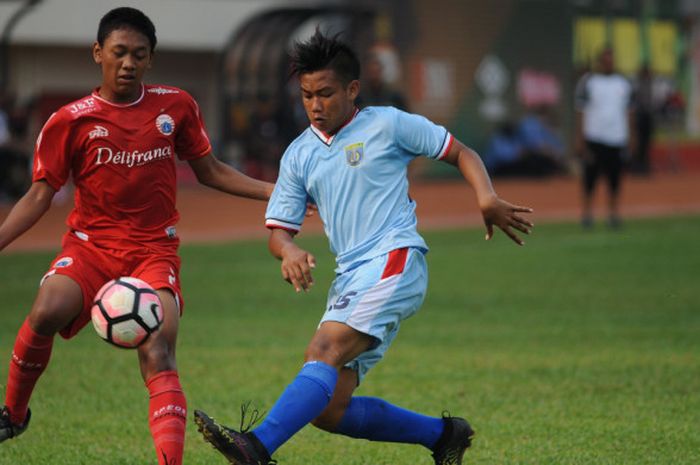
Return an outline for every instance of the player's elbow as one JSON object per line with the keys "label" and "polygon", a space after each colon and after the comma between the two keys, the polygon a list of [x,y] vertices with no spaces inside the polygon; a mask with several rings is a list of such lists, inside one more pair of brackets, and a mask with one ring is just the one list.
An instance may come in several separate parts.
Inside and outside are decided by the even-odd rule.
{"label": "player's elbow", "polygon": [[208,170],[199,170],[195,171],[195,175],[198,182],[203,185],[214,188],[216,187],[216,178],[215,174],[212,170],[206,169]]}
{"label": "player's elbow", "polygon": [[35,208],[43,212],[49,209],[56,190],[51,187],[47,182],[40,181],[33,184],[25,196],[26,199],[30,201]]}

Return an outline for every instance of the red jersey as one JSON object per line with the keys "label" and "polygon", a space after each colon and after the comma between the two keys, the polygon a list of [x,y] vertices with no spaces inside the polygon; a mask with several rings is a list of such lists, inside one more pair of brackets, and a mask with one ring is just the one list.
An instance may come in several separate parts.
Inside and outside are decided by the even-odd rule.
{"label": "red jersey", "polygon": [[98,240],[113,246],[124,241],[141,243],[175,238],[174,227],[179,218],[176,208],[176,156],[182,160],[192,160],[210,154],[211,148],[198,106],[192,97],[184,91],[172,86],[143,86],[141,96],[134,102],[127,104],[117,104],[109,102],[100,97],[97,89],[89,96],[61,108],[49,118],[38,137],[35,149],[33,181],[44,180],[57,190],[72,176],[75,187],[75,207],[67,219],[68,226],[75,231],[77,236],[85,240]]}

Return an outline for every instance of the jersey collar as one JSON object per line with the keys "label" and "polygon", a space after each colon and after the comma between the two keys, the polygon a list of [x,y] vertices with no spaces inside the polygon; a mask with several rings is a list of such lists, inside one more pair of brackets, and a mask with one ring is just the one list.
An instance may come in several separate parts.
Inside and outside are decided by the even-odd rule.
{"label": "jersey collar", "polygon": [[356,107],[351,117],[332,135],[330,135],[321,130],[317,128],[311,123],[310,128],[312,131],[325,145],[330,146],[337,135],[342,129],[352,122],[358,113],[359,113],[359,109]]}
{"label": "jersey collar", "polygon": [[100,87],[95,88],[93,91],[92,96],[102,102],[114,107],[123,108],[132,106],[136,105],[142,101],[145,95],[145,87],[143,83],[141,86],[141,93],[139,97],[135,100],[131,102],[122,104],[111,102],[103,98],[99,95],[99,91]]}

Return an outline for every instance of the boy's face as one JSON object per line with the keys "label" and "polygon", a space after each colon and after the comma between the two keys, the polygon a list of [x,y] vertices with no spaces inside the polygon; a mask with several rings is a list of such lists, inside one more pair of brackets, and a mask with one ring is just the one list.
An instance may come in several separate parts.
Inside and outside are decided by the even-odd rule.
{"label": "boy's face", "polygon": [[602,52],[600,56],[600,65],[602,73],[611,74],[614,70],[614,56],[612,50],[609,49]]}
{"label": "boy's face", "polygon": [[93,46],[93,57],[96,63],[100,65],[102,70],[102,83],[100,91],[101,95],[109,101],[125,103],[133,101],[140,95],[142,80],[146,70],[150,67],[152,57],[150,43],[147,37],[141,33],[131,29],[115,29],[106,37],[102,46],[96,42]]}
{"label": "boy's face", "polygon": [[301,74],[300,81],[303,105],[310,123],[318,129],[327,134],[334,134],[351,117],[355,110],[355,101],[359,92],[359,80],[353,80],[346,87],[333,70],[325,69],[309,73]]}

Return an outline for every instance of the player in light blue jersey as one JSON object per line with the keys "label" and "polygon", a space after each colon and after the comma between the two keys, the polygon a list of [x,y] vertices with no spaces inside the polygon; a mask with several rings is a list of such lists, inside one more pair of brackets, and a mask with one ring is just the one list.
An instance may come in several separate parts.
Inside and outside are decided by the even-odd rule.
{"label": "player in light blue jersey", "polygon": [[421,444],[430,450],[437,465],[460,464],[474,433],[467,421],[456,416],[431,417],[397,407],[379,398],[352,396],[368,370],[380,360],[396,335],[401,322],[418,311],[427,290],[426,244],[416,230],[415,202],[408,196],[407,164],[421,154],[456,166],[475,191],[487,230],[486,239],[491,239],[494,224],[519,245],[523,244],[515,231],[528,234],[533,225],[521,215],[533,210],[511,204],[497,197],[479,156],[456,139],[445,129],[420,116],[406,113],[391,107],[369,107],[359,111],[354,104],[359,91],[359,63],[353,51],[335,38],[328,38],[318,31],[309,41],[296,44],[292,60],[293,71],[299,76],[304,107],[311,124],[288,148],[282,159],[279,177],[266,213],[266,225],[272,230],[269,242],[270,252],[281,261],[282,276],[299,292],[311,288],[315,257],[295,244],[293,237],[300,231],[308,200],[315,202],[337,261],[336,277],[329,292],[326,312],[304,355],[306,362],[261,424],[252,431],[237,431],[218,424],[203,412],[195,411],[195,419],[203,435],[234,465],[272,464],[271,455],[307,423],[333,433],[376,441]]}

